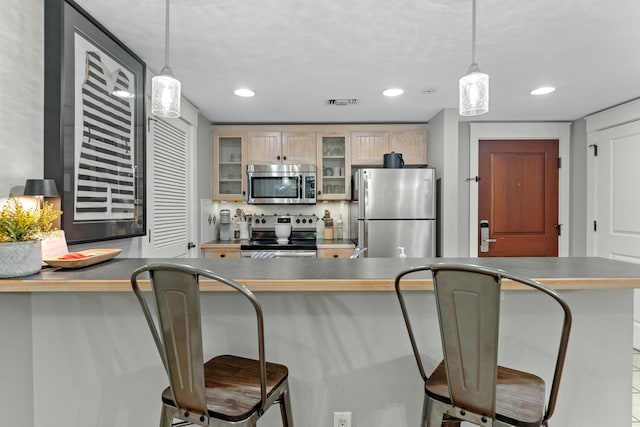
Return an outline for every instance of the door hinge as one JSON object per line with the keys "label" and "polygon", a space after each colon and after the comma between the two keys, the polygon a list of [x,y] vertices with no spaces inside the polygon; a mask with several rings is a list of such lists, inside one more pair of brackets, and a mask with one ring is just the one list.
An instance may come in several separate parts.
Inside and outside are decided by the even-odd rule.
{"label": "door hinge", "polygon": [[597,157],[598,153],[598,145],[596,144],[592,144],[587,147],[589,148],[593,148],[593,152],[595,157]]}
{"label": "door hinge", "polygon": [[558,159],[558,168],[560,169],[562,166],[562,159],[560,156]]}
{"label": "door hinge", "polygon": [[562,224],[556,224],[555,226],[557,230],[557,235],[560,236],[561,236],[561,232]]}
{"label": "door hinge", "polygon": [[593,223],[593,230],[594,232],[597,231],[597,221],[594,220]]}

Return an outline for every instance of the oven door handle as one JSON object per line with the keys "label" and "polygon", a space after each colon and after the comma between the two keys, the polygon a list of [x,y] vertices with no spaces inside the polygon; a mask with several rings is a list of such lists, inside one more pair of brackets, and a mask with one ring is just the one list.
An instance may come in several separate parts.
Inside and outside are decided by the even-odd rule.
{"label": "oven door handle", "polygon": [[316,258],[317,256],[316,252],[314,251],[290,251],[285,250],[281,251],[274,251],[274,258],[293,257],[303,257]]}
{"label": "oven door handle", "polygon": [[298,187],[299,192],[298,196],[298,200],[301,200],[303,196],[304,188],[305,184],[303,175],[299,175],[299,183],[300,183]]}

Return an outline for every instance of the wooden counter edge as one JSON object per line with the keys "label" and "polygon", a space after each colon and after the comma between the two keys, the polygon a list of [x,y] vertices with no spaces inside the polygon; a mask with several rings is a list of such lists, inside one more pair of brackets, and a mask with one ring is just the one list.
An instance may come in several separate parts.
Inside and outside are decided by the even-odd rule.
{"label": "wooden counter edge", "polygon": [[[243,284],[255,292],[360,292],[383,291],[388,292],[394,290],[394,279],[239,279],[238,282]],[[0,283],[0,293],[75,292],[118,292],[131,291],[130,281],[126,280],[105,280],[77,281],[2,279]],[[549,287],[558,290],[604,290],[640,288],[640,278],[555,278],[545,279],[536,279]],[[430,279],[415,279],[404,282],[403,290],[432,290],[432,284]],[[224,286],[204,279],[201,283],[201,290],[205,292],[226,291]],[[505,280],[503,284],[503,290],[508,291],[526,290],[530,288]],[[143,290],[150,290],[148,282],[143,280],[141,286]]]}

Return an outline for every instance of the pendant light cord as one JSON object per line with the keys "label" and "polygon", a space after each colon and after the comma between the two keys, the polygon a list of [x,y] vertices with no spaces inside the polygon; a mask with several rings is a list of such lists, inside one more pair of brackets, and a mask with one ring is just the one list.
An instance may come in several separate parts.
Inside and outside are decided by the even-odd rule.
{"label": "pendant light cord", "polygon": [[[166,0],[166,17],[165,38],[165,66],[169,67],[169,10],[170,4],[169,6],[170,1]],[[474,0],[474,4],[475,4],[475,0]]]}
{"label": "pendant light cord", "polygon": [[476,0],[472,0],[472,64],[476,63],[475,59],[476,53]]}

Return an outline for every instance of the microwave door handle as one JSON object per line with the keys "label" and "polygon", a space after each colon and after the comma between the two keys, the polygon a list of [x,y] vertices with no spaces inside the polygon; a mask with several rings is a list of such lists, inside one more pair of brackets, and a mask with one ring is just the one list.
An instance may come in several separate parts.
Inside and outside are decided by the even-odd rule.
{"label": "microwave door handle", "polygon": [[299,189],[299,194],[298,199],[301,200],[303,196],[304,188],[305,184],[303,180],[303,176],[301,175],[299,175],[300,182]]}

